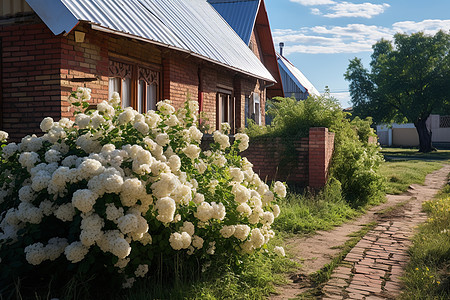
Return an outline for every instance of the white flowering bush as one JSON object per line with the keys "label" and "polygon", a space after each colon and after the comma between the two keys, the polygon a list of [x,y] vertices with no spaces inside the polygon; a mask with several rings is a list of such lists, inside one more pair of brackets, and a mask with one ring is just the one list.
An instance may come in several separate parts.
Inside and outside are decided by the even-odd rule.
{"label": "white flowering bush", "polygon": [[276,201],[286,196],[286,187],[277,181],[272,189],[253,172],[251,163],[237,154],[248,147],[248,135],[236,133],[233,145],[224,131],[213,132],[214,142],[206,152],[200,149],[202,135],[197,126],[197,102],[189,101],[177,112],[167,99],[158,103],[158,110],[141,114],[130,108],[121,109],[118,94],[114,94],[111,100],[100,102],[95,110],[89,110],[90,89],[80,88],[68,98],[76,108],[74,121],[64,118],[57,122],[47,117],[41,123],[42,136],[25,136],[20,143],[6,143],[7,133],[0,132],[1,145],[0,188],[0,238],[1,280],[5,281],[33,270],[43,270],[57,274],[90,273],[106,273],[120,279],[123,287],[131,287],[136,278],[144,277],[155,270],[158,264],[195,258],[195,262],[206,263],[217,256],[238,257],[265,247],[274,234],[271,225],[280,212]]}

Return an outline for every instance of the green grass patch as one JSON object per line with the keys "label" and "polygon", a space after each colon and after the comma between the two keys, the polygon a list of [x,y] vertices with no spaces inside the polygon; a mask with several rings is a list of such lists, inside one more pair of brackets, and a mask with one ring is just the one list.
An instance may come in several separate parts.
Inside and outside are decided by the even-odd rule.
{"label": "green grass patch", "polygon": [[380,169],[381,173],[386,179],[386,193],[391,194],[400,194],[406,191],[411,184],[423,184],[426,175],[442,167],[442,163],[438,161],[429,161],[412,159],[410,160],[397,160],[387,161],[382,164]]}
{"label": "green grass patch", "polygon": [[407,267],[403,279],[405,286],[401,299],[450,299],[450,187],[448,184],[436,199],[425,202],[423,206],[424,210],[428,213],[428,218],[427,222],[419,227],[419,232],[413,237],[413,244],[409,251],[411,260]]}
{"label": "green grass patch", "polygon": [[287,233],[304,234],[311,234],[318,230],[327,230],[333,227],[341,224],[357,216],[360,212],[352,208],[346,201],[341,198],[340,190],[329,189],[315,195],[308,193],[288,193],[284,202],[280,204],[281,212],[280,216],[274,222],[273,227],[279,231]]}

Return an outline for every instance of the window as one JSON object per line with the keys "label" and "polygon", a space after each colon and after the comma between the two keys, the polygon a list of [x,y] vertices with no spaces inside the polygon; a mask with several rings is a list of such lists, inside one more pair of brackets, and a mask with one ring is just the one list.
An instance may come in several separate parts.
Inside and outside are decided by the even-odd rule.
{"label": "window", "polygon": [[151,109],[155,110],[158,97],[159,77],[159,72],[153,70],[149,68],[121,62],[114,61],[110,61],[109,70],[109,96],[110,98],[113,92],[118,92],[121,98],[123,108],[131,106],[139,112],[143,113]]}
{"label": "window", "polygon": [[450,116],[446,115],[447,116],[440,116],[440,123],[439,127],[442,128],[450,128]]}
{"label": "window", "polygon": [[246,118],[254,120],[257,125],[261,125],[261,111],[260,98],[260,94],[258,93],[252,93],[252,94],[249,100],[248,101],[246,96]]}
{"label": "window", "polygon": [[109,70],[110,75],[109,80],[109,98],[111,98],[113,92],[119,93],[122,103],[122,108],[131,106],[131,87],[132,69],[131,65],[120,62],[110,61]]}
{"label": "window", "polygon": [[138,97],[137,106],[137,110],[142,113],[142,112],[146,112],[149,110],[156,110],[157,95],[158,79],[159,78],[158,73],[147,68],[139,67]]}
{"label": "window", "polygon": [[231,132],[234,132],[235,123],[234,116],[235,116],[234,101],[233,97],[231,96],[232,92],[228,90],[219,89],[219,92],[217,93],[216,118],[216,128],[218,129],[220,128],[220,124],[225,122],[229,123],[231,128]]}

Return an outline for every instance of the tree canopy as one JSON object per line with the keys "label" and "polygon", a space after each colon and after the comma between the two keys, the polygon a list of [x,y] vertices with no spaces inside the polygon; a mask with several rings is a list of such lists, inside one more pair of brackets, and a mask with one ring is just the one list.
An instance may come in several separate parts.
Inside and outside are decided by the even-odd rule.
{"label": "tree canopy", "polygon": [[419,135],[420,146],[419,150],[423,152],[432,151],[431,138],[431,132],[426,127],[426,121],[431,113],[447,113],[450,108],[450,34],[440,31],[433,36],[421,32],[408,35],[399,33],[395,35],[393,42],[382,39],[372,46],[373,52],[371,56],[370,71],[364,68],[360,58],[354,58],[350,63],[344,76],[346,80],[350,81],[350,92],[355,114],[362,117],[371,116],[375,122],[400,122],[413,122]]}

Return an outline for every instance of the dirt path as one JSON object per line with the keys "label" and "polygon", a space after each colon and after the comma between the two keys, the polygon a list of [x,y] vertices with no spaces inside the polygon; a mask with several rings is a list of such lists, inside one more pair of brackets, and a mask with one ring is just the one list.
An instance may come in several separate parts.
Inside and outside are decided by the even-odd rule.
{"label": "dirt path", "polygon": [[[349,239],[348,235],[361,229],[366,223],[377,222],[378,226],[364,237],[347,256],[345,260],[346,266],[342,266],[336,269],[331,279],[324,288],[326,299],[386,299],[398,293],[400,285],[399,277],[407,260],[406,250],[409,246],[408,239],[413,231],[413,227],[426,219],[426,215],[421,212],[421,205],[423,201],[430,199],[439,191],[446,182],[446,177],[450,172],[450,165],[446,165],[439,170],[427,175],[424,185],[412,185],[407,192],[401,195],[387,195],[386,202],[369,210],[366,214],[351,222],[338,227],[330,231],[319,231],[315,236],[289,239],[286,243],[286,248],[303,266],[299,273],[307,275],[317,271],[332,260],[341,250],[337,247],[342,245]],[[269,299],[273,300],[290,299],[310,288],[292,281],[288,284],[277,288],[278,295],[274,295]],[[398,207],[394,214],[380,214],[380,212],[387,211],[391,207]],[[382,278],[390,278],[389,283]],[[367,282],[374,283],[368,287]],[[389,261],[390,257],[397,260]],[[374,277],[378,280],[371,281]]]}

